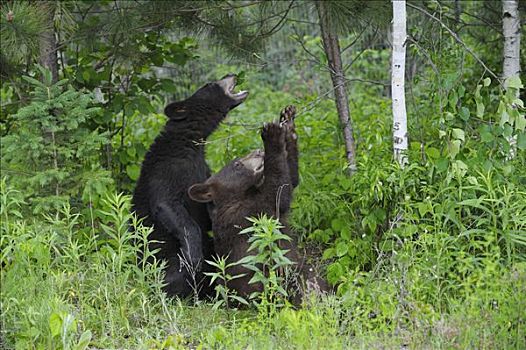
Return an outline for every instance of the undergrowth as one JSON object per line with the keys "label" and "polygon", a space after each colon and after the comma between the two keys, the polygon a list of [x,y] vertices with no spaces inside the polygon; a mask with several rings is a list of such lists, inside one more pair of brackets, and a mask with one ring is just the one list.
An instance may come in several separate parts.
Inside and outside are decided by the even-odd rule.
{"label": "undergrowth", "polygon": [[[219,289],[217,299],[210,301],[171,300],[162,293],[162,262],[138,257],[152,255],[146,244],[149,231],[130,213],[129,196],[114,193],[105,173],[100,182],[89,174],[98,168],[98,160],[76,165],[70,174],[86,181],[62,181],[54,164],[71,149],[65,139],[56,140],[60,153],[42,158],[30,152],[29,156],[14,151],[2,161],[2,168],[19,170],[29,161],[41,173],[42,182],[22,180],[19,172],[7,172],[1,182],[0,236],[1,292],[1,345],[11,349],[98,349],[113,348],[164,349],[310,349],[427,348],[526,349],[526,194],[524,125],[503,119],[513,113],[517,122],[524,118],[523,102],[509,97],[522,88],[518,81],[514,92],[504,94],[487,79],[473,88],[459,82],[448,84],[448,102],[440,106],[444,110],[424,110],[419,113],[437,113],[436,118],[420,118],[409,132],[413,137],[409,151],[410,165],[402,169],[392,163],[389,100],[369,91],[354,93],[358,172],[351,178],[346,175],[344,149],[332,101],[319,101],[315,95],[298,98],[285,92],[275,92],[248,77],[247,85],[253,86],[251,99],[232,113],[207,144],[207,158],[215,171],[234,157],[260,146],[259,125],[276,117],[281,107],[295,102],[298,106],[297,132],[300,151],[300,186],[295,191],[290,223],[303,248],[314,247],[321,253],[308,255],[335,288],[335,295],[313,298],[297,309],[272,301],[279,298],[260,298],[259,304],[235,308],[235,294]],[[94,139],[82,138],[84,125],[66,126],[77,134],[75,147],[85,151],[94,148]],[[18,114],[25,135],[35,133],[49,141],[49,135],[25,126],[38,104]],[[280,282],[260,273],[257,278],[267,284],[269,293],[279,293]],[[272,239],[261,238],[266,246],[257,252],[260,258],[273,249]],[[144,124],[159,127],[160,117],[155,113],[144,118]],[[66,104],[62,113],[70,119],[78,112],[74,104]],[[510,159],[509,137],[517,136],[516,154]],[[268,223],[247,233],[252,237],[273,227]],[[147,145],[155,135],[145,132],[137,137]],[[139,153],[131,152],[125,162],[138,163]],[[220,279],[234,278],[221,271],[221,260],[216,260]],[[270,269],[283,262],[266,259]],[[23,144],[31,151],[33,139],[28,137]],[[77,95],[69,88],[55,98],[62,99],[64,93]],[[37,206],[51,199],[52,206]],[[77,160],[66,157],[65,166]],[[11,139],[11,148],[19,141]]]}

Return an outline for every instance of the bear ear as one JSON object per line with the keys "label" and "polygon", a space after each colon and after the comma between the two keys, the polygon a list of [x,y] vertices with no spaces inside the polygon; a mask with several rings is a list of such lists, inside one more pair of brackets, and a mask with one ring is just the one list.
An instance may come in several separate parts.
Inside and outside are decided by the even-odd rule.
{"label": "bear ear", "polygon": [[213,200],[213,185],[203,183],[201,184],[195,184],[191,186],[188,190],[188,194],[191,199],[198,202],[204,203],[209,202]]}
{"label": "bear ear", "polygon": [[167,115],[170,119],[175,120],[182,120],[186,119],[188,109],[183,102],[174,102],[167,105],[164,110],[165,115]]}

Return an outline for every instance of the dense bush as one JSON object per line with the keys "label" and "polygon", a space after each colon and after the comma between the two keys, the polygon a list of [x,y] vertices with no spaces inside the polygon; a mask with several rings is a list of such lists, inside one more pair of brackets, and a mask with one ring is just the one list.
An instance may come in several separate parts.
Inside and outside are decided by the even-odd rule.
{"label": "dense bush", "polygon": [[92,128],[93,121],[100,115],[100,108],[93,107],[92,94],[84,91],[76,91],[65,79],[53,84],[50,72],[40,68],[43,82],[31,77],[23,77],[30,85],[31,103],[20,109],[12,118],[11,132],[1,138],[2,148],[2,171],[19,188],[24,189],[23,193],[30,203],[33,213],[46,212],[52,208],[57,209],[70,202],[87,204],[97,200],[112,186],[111,173],[101,168],[100,155],[103,146],[110,142],[108,133]]}

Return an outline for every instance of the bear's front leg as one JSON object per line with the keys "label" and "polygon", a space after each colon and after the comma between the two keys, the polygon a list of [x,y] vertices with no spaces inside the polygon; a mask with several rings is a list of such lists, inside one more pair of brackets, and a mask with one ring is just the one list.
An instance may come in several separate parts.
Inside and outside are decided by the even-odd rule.
{"label": "bear's front leg", "polygon": [[282,110],[280,116],[280,123],[286,130],[286,142],[287,160],[292,187],[295,188],[299,183],[298,159],[298,155],[297,134],[295,129],[296,107],[293,105],[289,105]]}
{"label": "bear's front leg", "polygon": [[272,210],[278,218],[280,212],[287,212],[290,207],[292,195],[292,186],[289,171],[289,167],[287,163],[286,139],[286,129],[278,123],[270,123],[264,125],[261,134],[265,148],[264,165],[264,182],[261,187],[261,192],[264,197],[260,200],[267,203],[276,203]]}

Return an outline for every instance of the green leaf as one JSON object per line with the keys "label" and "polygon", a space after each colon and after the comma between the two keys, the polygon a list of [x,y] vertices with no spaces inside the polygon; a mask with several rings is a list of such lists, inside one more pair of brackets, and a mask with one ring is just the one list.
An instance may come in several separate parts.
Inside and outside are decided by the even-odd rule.
{"label": "green leaf", "polygon": [[337,261],[336,262],[328,266],[327,271],[327,278],[329,283],[334,284],[335,284],[340,281],[341,277],[345,274],[345,270],[341,264]]}
{"label": "green leaf", "polygon": [[234,295],[230,295],[230,298],[239,302],[242,304],[247,305],[249,305],[248,301],[243,298],[239,296]]}
{"label": "green leaf", "polygon": [[518,75],[510,77],[506,81],[505,86],[509,87],[507,88],[521,89],[524,87],[519,76]]}
{"label": "green leaf", "polygon": [[466,178],[468,182],[469,183],[472,185],[477,186],[479,185],[477,178],[473,176],[469,176]]}
{"label": "green leaf", "polygon": [[249,255],[247,256],[246,256],[239,260],[234,264],[238,265],[241,264],[245,264],[249,263],[253,260],[254,256],[250,255]]}
{"label": "green leaf", "polygon": [[464,89],[466,88],[462,85],[461,84],[457,90],[458,95],[460,98],[464,96],[465,94],[466,89]]}
{"label": "green leaf", "polygon": [[448,151],[451,158],[454,159],[459,152],[460,150],[461,141],[459,140],[452,140],[448,145]]}
{"label": "green leaf", "polygon": [[336,255],[339,257],[341,257],[347,254],[348,250],[348,244],[345,242],[341,241],[337,243],[336,248]]}
{"label": "green leaf", "polygon": [[170,93],[174,93],[177,91],[177,87],[172,80],[168,79],[161,79],[161,89],[165,92]]}
{"label": "green leaf", "polygon": [[90,72],[88,70],[84,70],[82,73],[82,77],[86,82],[89,81],[90,77]]}
{"label": "green leaf", "polygon": [[163,55],[159,52],[154,54],[150,56],[150,58],[152,62],[155,66],[162,66],[164,61],[164,59]]}
{"label": "green leaf", "polygon": [[341,186],[344,190],[348,190],[351,188],[352,184],[352,180],[347,176],[343,177],[342,176],[339,180],[339,182]]}
{"label": "green leaf", "polygon": [[526,150],[526,133],[523,132],[517,135],[517,147],[521,150]]}
{"label": "green leaf", "polygon": [[488,77],[483,80],[483,85],[484,87],[488,87],[491,83],[491,79]]}
{"label": "green leaf", "polygon": [[52,337],[56,337],[60,335],[61,333],[62,326],[63,322],[62,317],[59,313],[52,313],[50,316],[49,320],[49,324],[52,336]]}
{"label": "green leaf", "polygon": [[466,107],[462,107],[459,113],[461,119],[465,121],[467,121],[468,120],[470,116],[470,112],[468,108]]}
{"label": "green leaf", "polygon": [[509,165],[505,165],[502,169],[505,176],[509,176],[512,173],[514,169],[513,165],[507,164]]}
{"label": "green leaf", "polygon": [[458,96],[455,90],[452,90],[449,95],[449,104],[455,111],[458,101]]}
{"label": "green leaf", "polygon": [[515,130],[517,131],[524,132],[526,128],[526,116],[523,114],[519,114],[515,121]]}
{"label": "green leaf", "polygon": [[92,334],[90,330],[85,330],[87,331],[83,332],[77,344],[74,348],[76,350],[85,350],[88,346],[91,341],[92,337]]}
{"label": "green leaf", "polygon": [[126,151],[126,152],[130,157],[134,157],[136,155],[136,151],[135,147],[128,147]]}
{"label": "green leaf", "polygon": [[437,148],[433,147],[428,147],[427,149],[426,147],[426,152],[427,156],[433,159],[436,159],[440,157],[440,152]]}
{"label": "green leaf", "polygon": [[38,87],[45,88],[47,87],[41,82],[36,79],[33,78],[28,76],[22,76],[22,79],[26,80],[29,83]]}
{"label": "green leaf", "polygon": [[424,217],[426,213],[431,212],[432,212],[432,208],[431,208],[429,203],[427,202],[420,202],[416,204],[420,215],[420,217]]}
{"label": "green leaf", "polygon": [[480,132],[481,140],[482,142],[487,143],[492,142],[494,139],[494,135],[492,134],[490,126],[486,125],[484,125],[480,128]]}
{"label": "green leaf", "polygon": [[501,127],[505,125],[504,124],[509,122],[510,121],[510,117],[506,110],[502,111],[500,118],[499,124]]}
{"label": "green leaf", "polygon": [[480,101],[476,101],[476,114],[478,118],[482,118],[484,114],[485,110],[485,108],[484,104]]}
{"label": "green leaf", "polygon": [[452,137],[458,140],[465,141],[465,134],[464,130],[456,128],[455,127],[452,131]]}
{"label": "green leaf", "polygon": [[344,227],[340,232],[341,239],[342,238],[346,240],[350,240],[351,238],[351,232],[349,227]]}
{"label": "green leaf", "polygon": [[441,172],[446,171],[449,165],[449,160],[446,158],[439,158],[435,163],[435,165],[438,171]]}
{"label": "green leaf", "polygon": [[140,174],[140,168],[138,165],[134,164],[130,164],[126,166],[126,171],[131,180],[137,180]]}
{"label": "green leaf", "polygon": [[335,249],[333,248],[329,248],[325,250],[322,256],[322,259],[325,260],[333,258],[336,254]]}
{"label": "green leaf", "polygon": [[338,232],[345,227],[345,223],[342,219],[338,218],[331,220],[331,227],[333,231]]}

